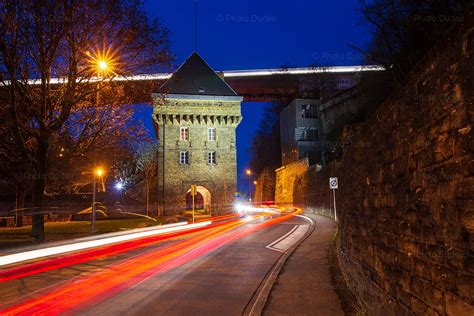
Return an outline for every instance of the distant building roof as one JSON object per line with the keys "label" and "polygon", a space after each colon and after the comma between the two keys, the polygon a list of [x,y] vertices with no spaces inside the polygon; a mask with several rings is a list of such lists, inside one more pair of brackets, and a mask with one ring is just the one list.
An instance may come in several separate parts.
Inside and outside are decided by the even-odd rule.
{"label": "distant building roof", "polygon": [[197,52],[194,52],[162,86],[160,87],[159,92],[165,94],[203,95],[222,96],[237,96],[234,90],[209,66]]}

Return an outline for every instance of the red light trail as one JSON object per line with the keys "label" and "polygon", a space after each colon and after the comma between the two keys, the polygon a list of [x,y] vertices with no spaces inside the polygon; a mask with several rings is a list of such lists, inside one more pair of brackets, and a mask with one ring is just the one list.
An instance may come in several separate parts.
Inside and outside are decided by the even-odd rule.
{"label": "red light trail", "polygon": [[[195,230],[202,230],[203,234],[195,235],[196,232],[182,232],[183,235],[191,235],[189,239],[181,240],[169,246],[140,255],[111,266],[107,270],[98,272],[79,278],[74,282],[55,289],[36,298],[0,311],[0,315],[51,315],[63,313],[72,309],[76,310],[88,307],[129,288],[139,282],[184,264],[203,255],[213,251],[235,240],[243,237],[263,228],[288,219],[301,212],[299,211],[249,226],[244,226],[250,220],[240,219],[214,225],[210,227],[201,228]],[[113,253],[122,252],[120,248],[121,244],[78,255],[73,259],[79,262],[89,261]],[[252,220],[263,218],[269,214],[263,213],[252,216]],[[133,243],[127,243],[126,251],[140,246]],[[60,261],[51,269],[56,269],[64,263]],[[148,245],[158,241],[147,240]],[[177,232],[173,237],[169,236],[167,238],[179,237]],[[166,236],[159,236],[161,240],[165,240]],[[40,273],[41,269],[31,270]],[[100,251],[107,252],[101,255]],[[61,259],[67,260],[70,256]],[[227,233],[233,231],[232,235]],[[141,240],[136,242],[145,242]]]}
{"label": "red light trail", "polygon": [[[1,271],[0,272],[0,283],[3,282],[57,269],[73,265],[98,259],[136,249],[146,247],[159,242],[187,236],[188,235],[218,226],[223,225],[223,223],[218,224],[216,223],[212,225],[171,233],[134,240],[111,245],[92,250],[88,250],[57,258],[48,259],[38,262],[32,263],[17,267]],[[234,214],[225,216],[212,218],[213,223],[224,219],[231,219],[239,216]]]}

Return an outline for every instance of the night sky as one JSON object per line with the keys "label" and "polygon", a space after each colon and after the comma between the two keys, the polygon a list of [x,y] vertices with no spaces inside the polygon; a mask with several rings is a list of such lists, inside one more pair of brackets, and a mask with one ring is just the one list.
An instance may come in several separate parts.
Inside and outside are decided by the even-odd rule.
{"label": "night sky", "polygon": [[[367,30],[362,23],[357,12],[358,0],[332,1],[291,0],[245,0],[233,1],[211,0],[200,0],[197,4],[197,39],[197,52],[216,70],[234,70],[241,69],[274,68],[285,66],[354,65],[362,63],[362,57],[349,47],[347,43],[363,46],[369,40]],[[176,66],[182,63],[194,50],[194,9],[193,0],[145,0],[145,7],[150,17],[159,17],[163,24],[170,30],[171,51],[176,57]],[[242,113],[244,118],[237,131],[239,190],[246,193],[247,185],[244,173],[249,161],[249,147],[262,115],[266,103],[242,103]],[[144,120],[146,126],[152,131],[150,108],[138,107],[142,110],[137,115]]]}

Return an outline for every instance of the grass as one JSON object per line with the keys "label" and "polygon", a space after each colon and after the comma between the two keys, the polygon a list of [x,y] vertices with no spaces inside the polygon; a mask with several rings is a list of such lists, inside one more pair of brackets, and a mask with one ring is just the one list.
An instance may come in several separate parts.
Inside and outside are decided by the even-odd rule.
{"label": "grass", "polygon": [[[209,212],[202,209],[196,209],[195,212],[195,214],[209,214]],[[187,210],[183,213],[188,214],[192,214],[192,210]]]}
{"label": "grass", "polygon": [[[83,237],[91,234],[91,225],[90,221],[75,221],[71,222],[51,222],[45,223],[45,227],[46,241],[57,241]],[[134,219],[101,220],[96,222],[97,234],[115,232],[130,229],[139,228],[156,225],[160,225],[162,222],[159,218],[156,222],[145,218],[138,218]],[[10,228],[0,228],[0,249],[29,245],[35,243],[33,239],[29,235],[31,230],[31,226],[26,226],[18,228],[14,227]]]}

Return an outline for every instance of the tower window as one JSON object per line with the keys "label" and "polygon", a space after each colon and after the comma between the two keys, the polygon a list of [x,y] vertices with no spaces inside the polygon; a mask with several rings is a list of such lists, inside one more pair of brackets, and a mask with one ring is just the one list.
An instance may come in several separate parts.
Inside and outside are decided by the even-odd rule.
{"label": "tower window", "polygon": [[208,141],[215,141],[216,139],[216,129],[214,128],[208,128]]}
{"label": "tower window", "polygon": [[189,128],[187,127],[180,127],[180,140],[183,141],[188,141],[189,139]]}
{"label": "tower window", "polygon": [[210,151],[209,153],[208,151],[208,156],[207,161],[209,165],[217,164],[216,163],[216,152],[214,151]]}
{"label": "tower window", "polygon": [[180,154],[180,164],[185,165],[185,164],[189,164],[189,155],[188,151],[181,151]]}

